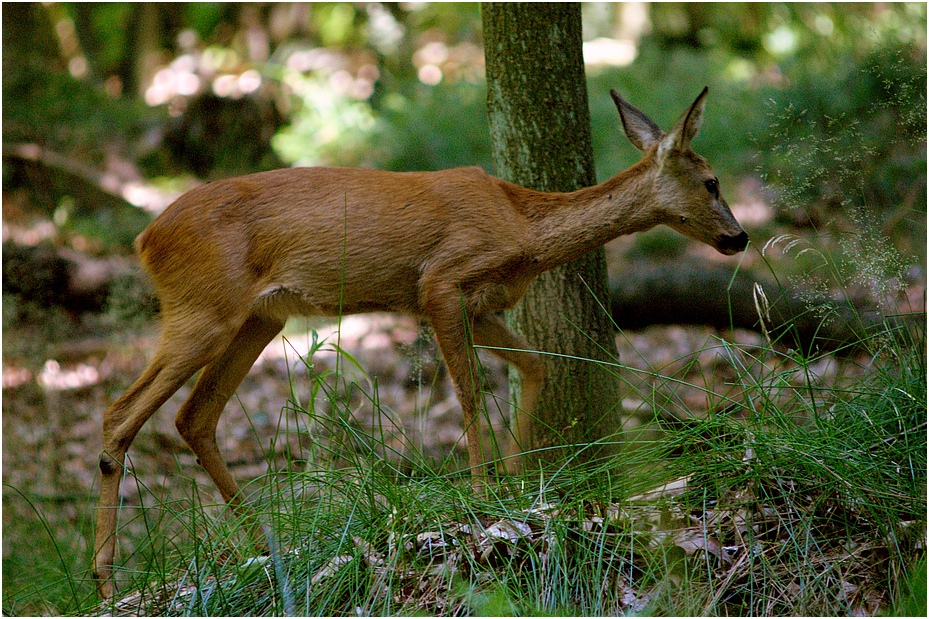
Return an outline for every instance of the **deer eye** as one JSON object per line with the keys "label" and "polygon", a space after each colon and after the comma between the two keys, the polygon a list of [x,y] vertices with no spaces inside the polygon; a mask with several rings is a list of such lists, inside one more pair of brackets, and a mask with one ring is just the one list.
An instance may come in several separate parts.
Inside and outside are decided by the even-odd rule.
{"label": "deer eye", "polygon": [[719,199],[719,184],[717,179],[709,179],[703,182],[708,192],[715,198]]}

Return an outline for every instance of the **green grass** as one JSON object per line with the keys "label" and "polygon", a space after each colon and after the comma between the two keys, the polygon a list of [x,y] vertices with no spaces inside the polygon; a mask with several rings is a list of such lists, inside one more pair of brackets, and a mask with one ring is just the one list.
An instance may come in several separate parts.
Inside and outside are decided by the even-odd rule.
{"label": "green grass", "polygon": [[[249,488],[259,518],[271,533],[273,554],[259,558],[241,522],[219,506],[203,502],[198,485],[191,480],[186,498],[162,500],[158,491],[141,487],[143,509],[125,510],[122,523],[130,537],[121,541],[120,595],[116,613],[223,615],[462,614],[609,615],[622,613],[688,615],[818,615],[908,612],[920,601],[917,575],[924,564],[926,489],[926,339],[922,322],[887,323],[862,344],[872,350],[864,377],[846,387],[822,384],[813,370],[821,358],[773,346],[747,347],[718,342],[733,378],[724,392],[707,394],[714,407],[700,419],[680,419],[672,397],[657,394],[669,380],[658,369],[646,370],[658,382],[652,397],[660,440],[639,441],[634,433],[616,438],[626,445],[621,454],[578,468],[569,463],[552,473],[499,478],[486,497],[476,496],[454,462],[427,462],[385,425],[364,426],[352,417],[361,398],[378,404],[376,381],[359,380],[360,364],[344,351],[335,370],[306,374],[315,405],[296,410],[310,436],[303,467],[270,474]],[[87,570],[89,552],[80,543],[91,527],[67,532],[45,522],[42,504],[32,502],[37,519],[10,524],[32,540],[36,556],[15,556],[4,561],[4,612],[11,615],[93,612],[98,609]],[[6,501],[31,503],[25,495],[7,492]]]}
{"label": "green grass", "polygon": [[[269,526],[277,550],[269,557],[256,557],[237,518],[200,503],[196,490],[184,501],[141,512],[148,533],[123,560],[121,612],[210,615],[475,614],[512,615],[611,615],[620,613],[714,615],[844,615],[912,607],[908,572],[924,552],[926,460],[926,387],[924,331],[884,332],[886,350],[855,388],[831,391],[811,380],[796,381],[817,360],[767,347],[751,351],[723,345],[731,356],[738,389],[715,396],[722,405],[699,421],[662,424],[663,440],[631,444],[621,455],[578,469],[569,466],[549,475],[499,479],[484,499],[471,493],[468,478],[446,466],[399,457],[380,433],[367,431],[350,419],[353,386],[332,373],[311,377],[324,405],[304,413],[318,452],[304,471],[267,476],[254,499],[259,518]],[[91,611],[88,582],[61,569],[48,574],[49,585],[71,600],[53,608]],[[169,534],[169,521],[185,524],[180,532]],[[791,370],[776,363],[791,354]]]}
{"label": "green grass", "polygon": [[[3,579],[3,615],[58,615],[65,609],[75,609],[83,591],[86,598],[86,584],[81,582],[84,565],[80,535],[71,530],[61,530],[48,516],[48,512],[55,512],[54,507],[36,498],[7,487],[4,496],[4,532],[5,544],[12,537],[28,540],[27,552],[5,554],[2,567]],[[6,516],[12,512],[28,514],[26,517]],[[89,501],[85,512],[90,513]]]}

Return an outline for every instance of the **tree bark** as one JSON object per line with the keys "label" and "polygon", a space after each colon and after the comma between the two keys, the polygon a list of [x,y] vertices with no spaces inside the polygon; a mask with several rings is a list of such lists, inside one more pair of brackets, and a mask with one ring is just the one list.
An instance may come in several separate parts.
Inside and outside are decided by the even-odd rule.
{"label": "tree bark", "polygon": [[[565,192],[596,184],[582,49],[581,12],[579,4],[495,3],[482,5],[488,96],[488,109],[494,169],[498,177],[537,190]],[[610,305],[605,254],[602,248],[544,274],[530,286],[523,300],[507,316],[507,322],[537,350],[551,355],[543,355],[547,371],[529,447],[538,450],[526,458],[527,471],[542,464],[556,464],[575,454],[585,462],[604,449],[578,449],[580,445],[610,436],[619,429],[619,385],[614,375],[598,364],[581,359],[615,361],[616,347],[608,309]],[[511,370],[511,393],[518,402],[519,376]]]}

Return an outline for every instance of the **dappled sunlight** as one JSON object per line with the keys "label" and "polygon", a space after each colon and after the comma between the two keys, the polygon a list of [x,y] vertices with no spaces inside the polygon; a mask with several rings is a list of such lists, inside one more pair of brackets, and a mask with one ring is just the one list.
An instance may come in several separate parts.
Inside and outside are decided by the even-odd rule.
{"label": "dappled sunlight", "polygon": [[77,389],[96,384],[101,379],[96,367],[88,364],[78,364],[72,368],[64,368],[55,360],[50,360],[45,363],[41,372],[36,378],[36,382],[45,389],[53,390]]}
{"label": "dappled sunlight", "polygon": [[[604,180],[638,161],[609,93],[613,88],[664,126],[707,85],[707,114],[694,148],[713,166],[722,194],[750,241],[746,252],[730,257],[663,226],[606,244],[611,300],[604,302],[606,369],[618,384],[601,419],[617,456],[570,466],[588,454],[590,434],[564,440],[585,418],[538,420],[560,438],[536,446],[540,452],[569,441],[565,460],[549,470],[507,472],[500,458],[512,440],[510,370],[480,346],[481,447],[491,482],[486,496],[467,483],[468,445],[461,406],[430,327],[414,317],[382,313],[292,319],[259,355],[219,417],[215,442],[248,501],[279,536],[283,562],[245,550],[222,496],[176,428],[175,418],[197,382],[195,374],[158,409],[131,444],[120,494],[118,587],[128,595],[123,606],[94,608],[89,560],[101,473],[102,414],[134,383],[158,350],[157,302],[132,246],[139,233],[184,192],[222,179],[291,166],[350,166],[402,172],[477,166],[494,175],[481,6],[455,3],[51,3],[4,3],[3,361],[4,615],[114,613],[283,614],[281,578],[294,583],[310,614],[804,614],[891,614],[906,588],[903,574],[925,554],[926,6],[921,3],[583,3],[578,15],[595,168]],[[238,204],[215,191],[216,219],[190,225],[211,237]],[[238,240],[215,247],[218,258],[256,243],[248,224]],[[316,240],[309,220],[305,239],[268,245],[275,256]],[[414,256],[404,266],[412,279],[433,265]],[[502,66],[513,73],[530,64],[510,50]],[[536,87],[526,109],[558,99]],[[570,141],[561,135],[545,145],[554,160]],[[559,314],[553,329],[573,329],[574,317]],[[448,203],[467,210],[467,197],[457,188]],[[577,379],[595,396],[609,385]],[[260,200],[246,201],[250,215],[262,218]],[[544,359],[582,353],[546,349]],[[581,117],[573,104],[556,113]]]}
{"label": "dappled sunlight", "polygon": [[585,65],[592,66],[625,66],[631,64],[637,56],[637,46],[633,41],[604,38],[598,38],[591,41],[585,41],[583,45],[583,52]]}

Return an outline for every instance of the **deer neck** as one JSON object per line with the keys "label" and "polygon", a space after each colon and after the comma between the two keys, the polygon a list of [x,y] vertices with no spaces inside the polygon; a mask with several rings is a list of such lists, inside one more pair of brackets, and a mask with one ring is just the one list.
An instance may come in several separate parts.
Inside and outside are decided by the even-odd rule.
{"label": "deer neck", "polygon": [[566,193],[535,191],[508,184],[504,188],[514,203],[525,215],[528,221],[526,252],[532,257],[532,262],[540,272],[573,260],[617,237],[649,229],[660,222],[655,209],[656,200],[653,175],[648,172],[654,169],[643,161],[597,185]]}

